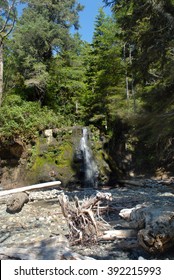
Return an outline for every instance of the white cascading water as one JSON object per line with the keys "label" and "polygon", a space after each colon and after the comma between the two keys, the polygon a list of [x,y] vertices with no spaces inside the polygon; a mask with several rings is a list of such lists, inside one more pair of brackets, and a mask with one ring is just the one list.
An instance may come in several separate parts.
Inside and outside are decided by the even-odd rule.
{"label": "white cascading water", "polygon": [[88,141],[88,132],[87,128],[83,128],[82,133],[83,131],[82,137],[80,143],[80,148],[83,156],[84,166],[85,187],[97,187],[98,182],[98,169],[93,157],[92,152],[89,146]]}

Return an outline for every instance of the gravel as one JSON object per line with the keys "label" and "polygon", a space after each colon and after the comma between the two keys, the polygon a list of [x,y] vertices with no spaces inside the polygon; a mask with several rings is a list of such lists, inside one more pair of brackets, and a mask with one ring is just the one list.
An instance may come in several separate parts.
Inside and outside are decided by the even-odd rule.
{"label": "gravel", "polygon": [[[50,190],[31,192],[29,196],[30,201],[22,208],[21,212],[14,214],[10,214],[6,212],[6,205],[3,203],[0,204],[0,247],[20,246],[26,247],[29,243],[38,241],[55,236],[67,236],[68,232],[66,221],[63,216],[58,201],[58,196],[62,191],[55,189]],[[113,188],[105,190],[87,189],[70,191],[65,192],[71,201],[75,195],[81,200],[96,194],[97,191],[110,192],[113,198],[112,205],[116,207],[116,210],[109,213],[104,217],[107,222],[110,223],[112,228],[117,229],[120,227],[122,221],[118,214],[119,214],[118,208],[119,209],[135,207],[137,204],[154,205],[157,207],[164,205],[170,206],[174,205],[174,189],[168,187],[154,180],[146,180],[143,187],[134,186]],[[133,246],[132,248],[126,248],[124,241],[120,239],[108,242],[99,242],[90,246],[77,245],[72,247],[72,250],[83,255],[95,258],[96,259],[112,259],[116,260],[139,259],[174,259],[174,254],[173,250],[169,251],[162,255],[154,256],[150,255],[138,246]],[[133,241],[136,245],[136,240]]]}

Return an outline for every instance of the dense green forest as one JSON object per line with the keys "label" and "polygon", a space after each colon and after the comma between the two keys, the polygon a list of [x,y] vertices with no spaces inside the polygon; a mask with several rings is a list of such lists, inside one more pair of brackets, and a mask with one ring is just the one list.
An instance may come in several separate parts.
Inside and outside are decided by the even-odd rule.
{"label": "dense green forest", "polygon": [[[119,167],[123,173],[129,168],[130,160],[136,172],[155,172],[168,170],[172,172],[174,152],[174,74],[174,0],[119,0],[115,1],[103,0],[103,5],[109,5],[112,11],[112,16],[106,15],[101,7],[95,21],[95,27],[92,44],[82,41],[78,32],[79,24],[79,14],[83,7],[75,0],[54,1],[50,0],[26,0],[22,15],[17,14],[19,1],[11,0],[6,1],[0,0],[0,135],[1,141],[10,141],[15,138],[19,137],[27,142],[37,136],[39,132],[47,128],[57,128],[80,125],[97,128],[107,140],[104,147],[110,159],[111,166],[116,169]],[[131,159],[127,156],[131,154]]]}

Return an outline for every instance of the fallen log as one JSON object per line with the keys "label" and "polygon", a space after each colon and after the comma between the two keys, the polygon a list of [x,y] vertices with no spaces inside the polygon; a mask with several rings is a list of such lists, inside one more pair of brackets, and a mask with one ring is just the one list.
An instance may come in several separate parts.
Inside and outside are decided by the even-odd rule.
{"label": "fallen log", "polygon": [[138,231],[133,229],[121,229],[119,230],[111,230],[105,231],[104,230],[103,235],[99,236],[99,240],[102,241],[100,240],[110,241],[108,240],[122,239],[126,239],[138,237],[137,236]]}
{"label": "fallen log", "polygon": [[[140,245],[147,251],[154,254],[159,253],[163,253],[168,249],[174,246],[174,207],[164,206],[166,207],[159,207],[151,206],[147,207],[144,206],[140,207],[136,207],[129,210],[127,215],[120,215],[124,218],[125,216],[127,220],[139,229],[138,236],[138,241]],[[128,210],[123,208],[122,213],[124,213],[123,209],[124,210]]]}
{"label": "fallen log", "polygon": [[12,194],[21,192],[32,191],[38,189],[47,188],[60,185],[62,183],[59,181],[51,181],[53,182],[48,182],[32,185],[18,188],[6,190],[4,191],[0,191],[0,197]]}
{"label": "fallen log", "polygon": [[119,212],[119,216],[129,222],[130,226],[133,228],[137,228],[142,229],[145,225],[144,209],[147,209],[147,205],[143,204],[139,204],[132,208],[129,208],[123,209]]}
{"label": "fallen log", "polygon": [[174,186],[174,177],[172,177],[168,179],[160,180],[160,183],[167,186]]}

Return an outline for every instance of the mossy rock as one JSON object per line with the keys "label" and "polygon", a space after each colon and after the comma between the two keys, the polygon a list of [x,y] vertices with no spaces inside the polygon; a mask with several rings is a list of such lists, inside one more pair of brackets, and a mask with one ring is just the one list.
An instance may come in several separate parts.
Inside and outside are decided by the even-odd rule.
{"label": "mossy rock", "polygon": [[71,133],[67,132],[61,132],[61,138],[60,133],[53,139],[52,143],[47,143],[45,138],[42,136],[38,139],[36,144],[34,148],[33,147],[33,152],[32,156],[30,160],[30,167],[27,173],[27,179],[31,183],[35,183],[56,180],[60,180],[65,187],[69,182],[75,181],[75,172],[72,167],[73,153],[73,148],[71,136]]}
{"label": "mossy rock", "polygon": [[[53,131],[53,137],[52,141],[48,143],[47,138],[42,134],[37,140],[35,146],[33,146],[31,154],[32,154],[29,160],[29,166],[26,175],[27,183],[34,184],[36,183],[54,180],[60,180],[63,186],[67,186],[70,187],[75,185],[79,185],[83,186],[83,181],[84,173],[82,161],[74,157],[79,147],[80,140],[82,136],[82,127],[76,127],[72,128],[58,129]],[[89,136],[89,141],[98,168],[99,174],[99,184],[104,184],[109,181],[110,173],[111,171],[107,161],[107,155],[103,148],[103,143],[100,137],[100,133],[97,128],[93,128]]]}

